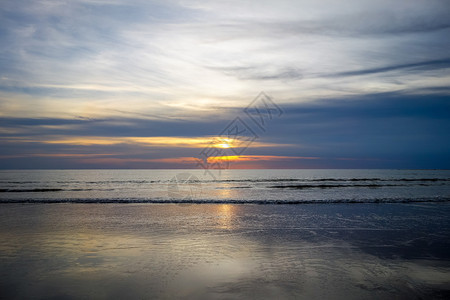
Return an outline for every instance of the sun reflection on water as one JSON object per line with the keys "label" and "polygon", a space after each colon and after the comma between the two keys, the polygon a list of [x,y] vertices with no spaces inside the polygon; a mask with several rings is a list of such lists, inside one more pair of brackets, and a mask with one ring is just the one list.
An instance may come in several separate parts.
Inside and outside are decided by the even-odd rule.
{"label": "sun reflection on water", "polygon": [[218,214],[219,218],[218,219],[219,224],[219,228],[230,230],[228,229],[233,229],[234,225],[235,206],[228,204],[223,204],[218,206]]}

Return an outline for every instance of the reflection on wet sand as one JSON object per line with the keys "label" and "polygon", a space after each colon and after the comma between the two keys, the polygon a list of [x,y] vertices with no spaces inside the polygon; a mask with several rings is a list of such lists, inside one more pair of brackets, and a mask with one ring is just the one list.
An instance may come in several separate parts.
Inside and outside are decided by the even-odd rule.
{"label": "reflection on wet sand", "polygon": [[247,298],[272,299],[287,298],[366,299],[397,298],[401,299],[430,298],[444,299],[450,294],[450,257],[448,253],[450,225],[447,217],[450,210],[450,205],[443,204],[413,205],[309,205],[305,206],[235,205],[101,205],[91,204],[19,205],[3,205],[0,214],[0,290],[5,298],[122,298],[168,298],[213,299]]}
{"label": "reflection on wet sand", "polygon": [[218,228],[231,230],[232,228],[233,230],[233,215],[235,207],[235,206],[228,204],[219,204],[221,205],[217,205],[218,211],[219,220],[219,224]]}

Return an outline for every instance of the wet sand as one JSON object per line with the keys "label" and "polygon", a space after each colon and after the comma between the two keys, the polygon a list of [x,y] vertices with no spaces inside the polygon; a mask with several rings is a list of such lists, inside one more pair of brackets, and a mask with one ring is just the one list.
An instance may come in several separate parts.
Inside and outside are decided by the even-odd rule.
{"label": "wet sand", "polygon": [[0,204],[0,297],[7,299],[35,298],[72,299],[77,298],[182,299],[449,299],[450,292],[450,203],[416,203],[412,204],[319,204],[297,205],[247,205],[213,204],[180,205],[170,204]]}

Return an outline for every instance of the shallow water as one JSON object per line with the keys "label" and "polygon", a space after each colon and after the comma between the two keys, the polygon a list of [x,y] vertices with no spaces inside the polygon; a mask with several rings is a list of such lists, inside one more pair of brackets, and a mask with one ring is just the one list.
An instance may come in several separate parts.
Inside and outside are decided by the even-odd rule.
{"label": "shallow water", "polygon": [[84,298],[243,299],[444,299],[450,297],[450,203],[421,203],[417,204],[347,204],[267,205],[198,204],[194,205],[152,204],[2,204],[0,212],[0,288],[2,297],[10,299],[29,298],[54,298],[63,299]]}
{"label": "shallow water", "polygon": [[294,204],[316,202],[348,203],[353,202],[385,202],[450,201],[450,170],[225,170],[206,172],[202,170],[25,170],[4,171],[0,172],[0,202],[73,202],[84,203],[129,202],[162,203],[188,202],[201,203],[207,202],[234,203],[289,203]]}

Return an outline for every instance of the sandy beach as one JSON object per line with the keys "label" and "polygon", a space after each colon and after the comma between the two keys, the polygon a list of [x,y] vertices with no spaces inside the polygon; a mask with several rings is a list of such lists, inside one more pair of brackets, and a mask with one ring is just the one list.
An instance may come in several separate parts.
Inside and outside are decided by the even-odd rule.
{"label": "sandy beach", "polygon": [[450,203],[417,203],[413,204],[353,204],[259,205],[204,204],[188,205],[162,204],[2,204],[0,211],[0,293],[4,299],[43,298],[54,299],[99,298],[218,299],[444,299],[450,296]]}

